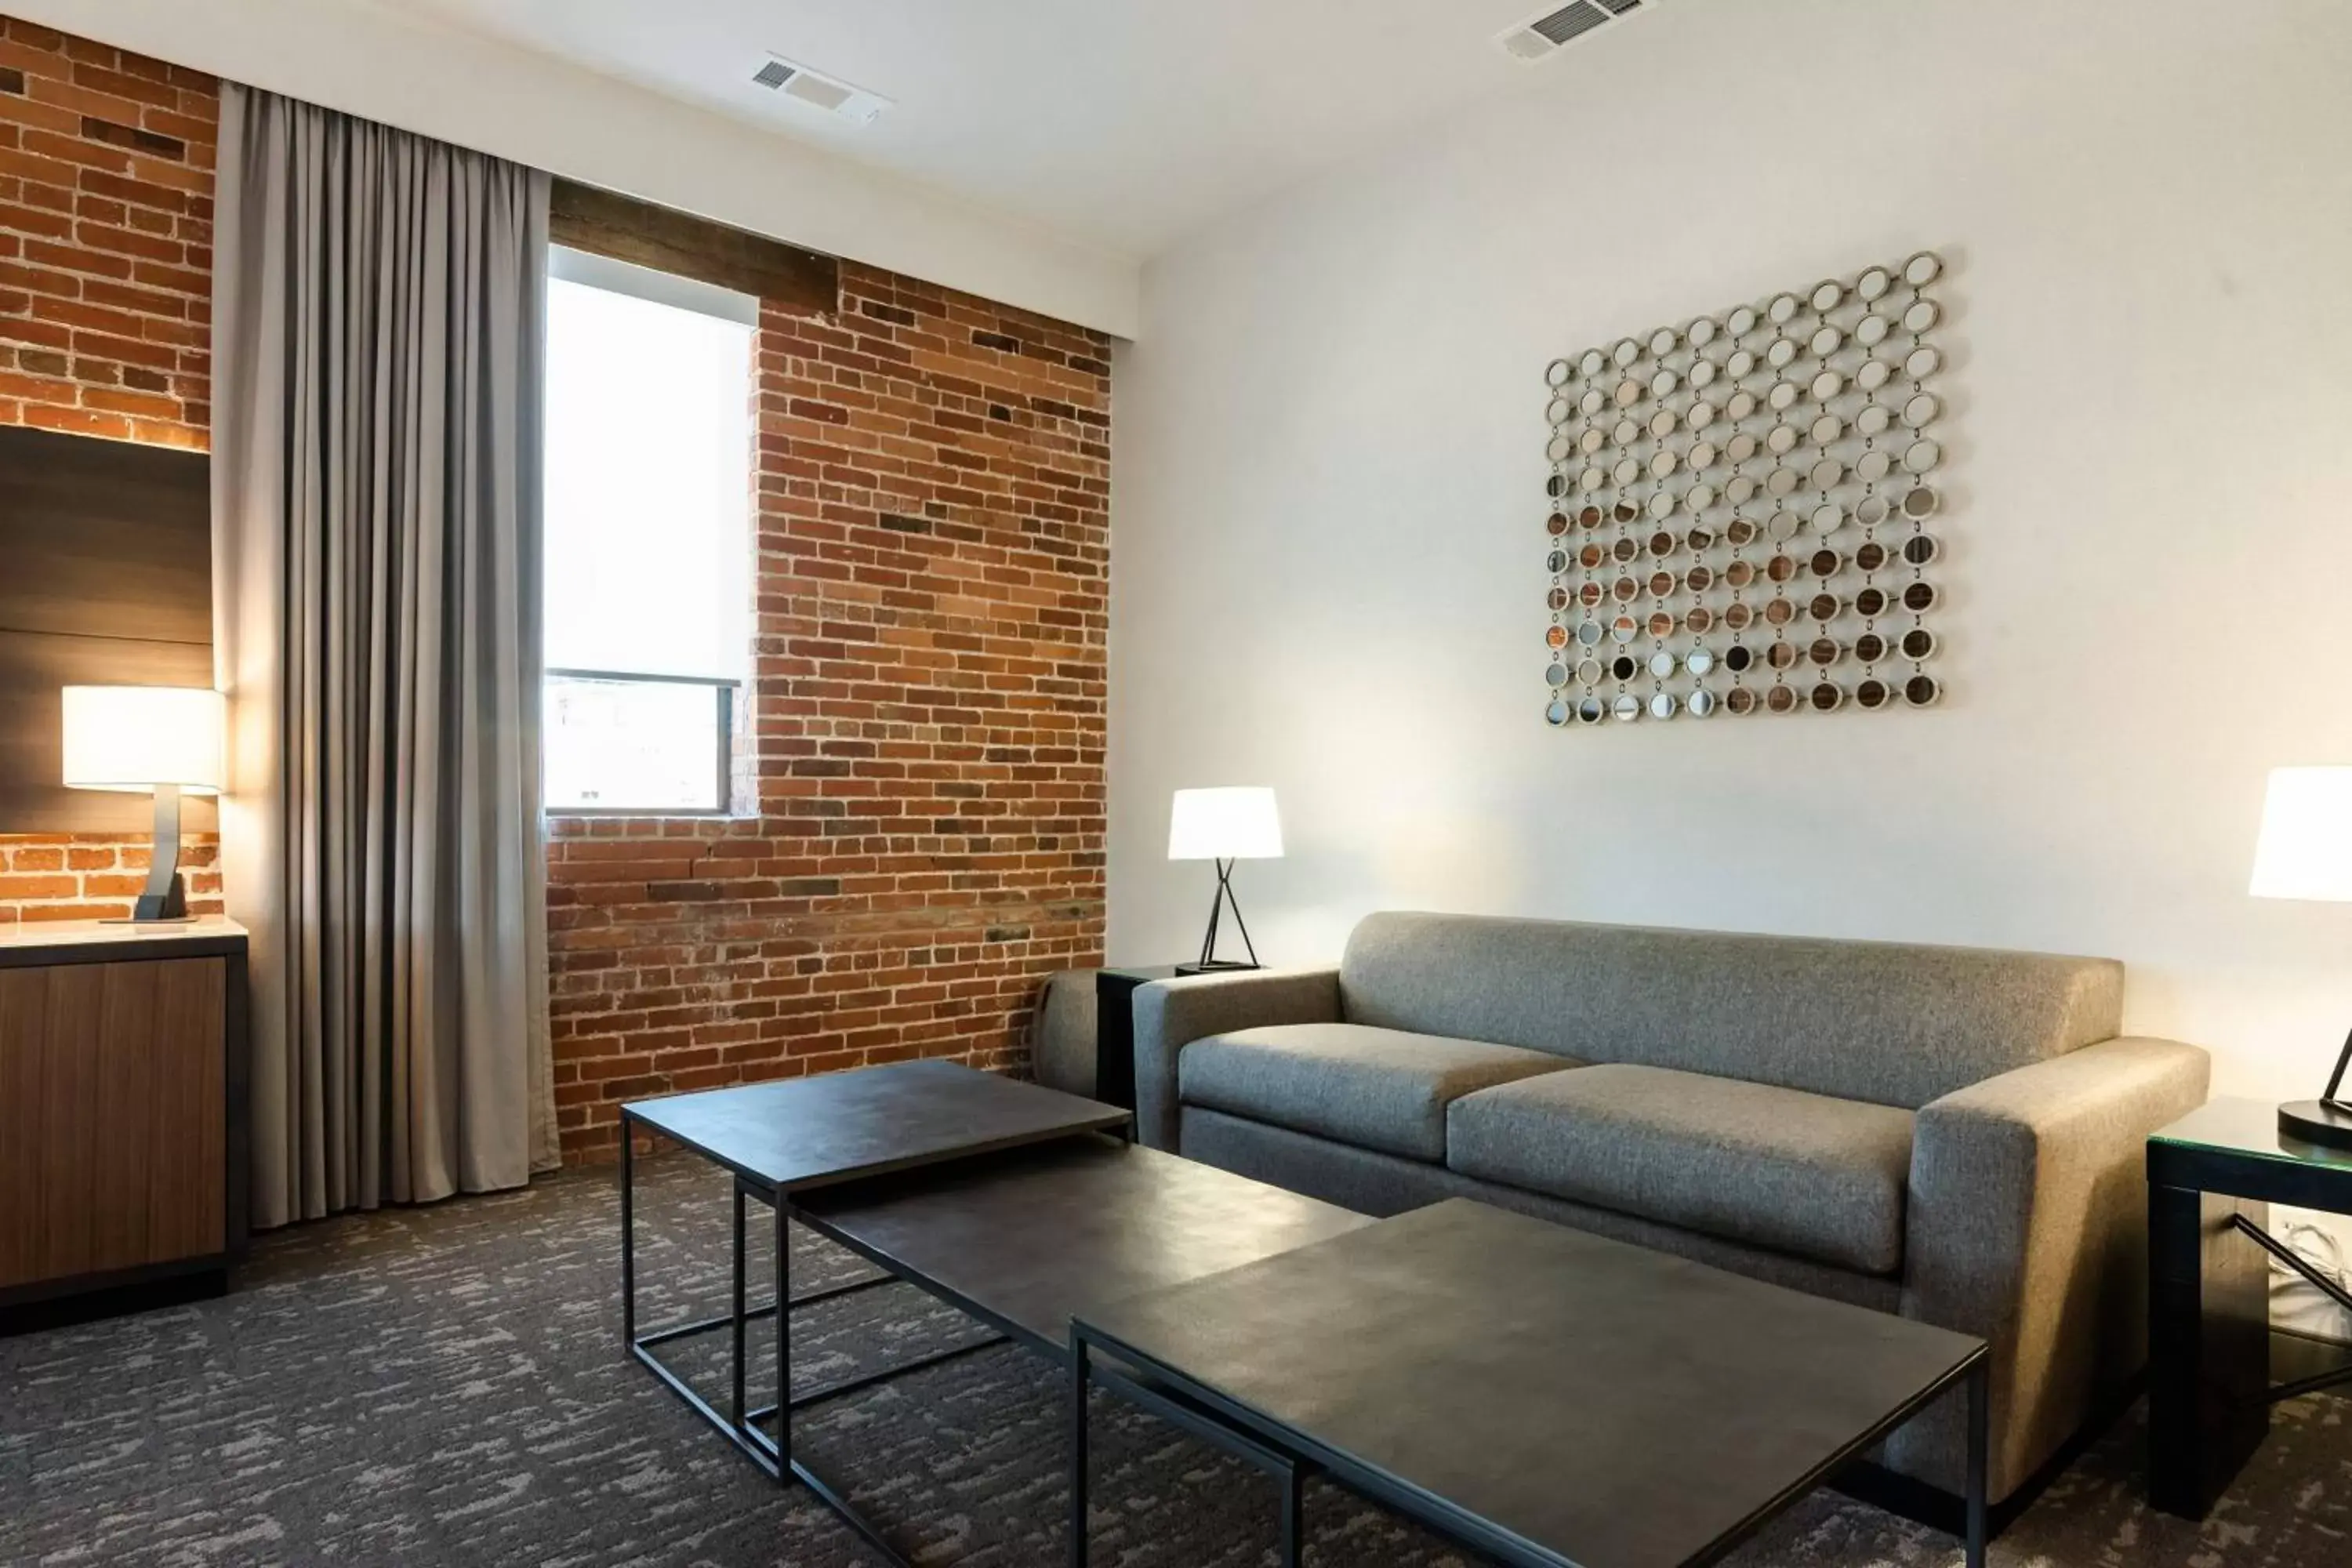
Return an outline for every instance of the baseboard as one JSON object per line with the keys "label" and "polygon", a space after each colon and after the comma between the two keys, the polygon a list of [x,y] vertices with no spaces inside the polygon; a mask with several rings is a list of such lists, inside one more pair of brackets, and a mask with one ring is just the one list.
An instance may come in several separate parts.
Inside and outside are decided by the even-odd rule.
{"label": "baseboard", "polygon": [[228,1293],[230,1279],[226,1259],[212,1259],[193,1268],[184,1265],[164,1266],[165,1271],[141,1276],[144,1271],[121,1271],[132,1278],[104,1285],[0,1305],[0,1338],[75,1325],[102,1319],[218,1298]]}
{"label": "baseboard", "polygon": [[[1957,1536],[1965,1533],[1966,1504],[1960,1496],[1866,1460],[1858,1460],[1829,1479],[1828,1486],[1846,1496],[1920,1524]],[[1990,1533],[1996,1539],[2036,1501],[2048,1486],[2116,1425],[2146,1391],[2147,1374],[2143,1369],[2095,1406],[2087,1419],[2024,1482],[1989,1509]]]}

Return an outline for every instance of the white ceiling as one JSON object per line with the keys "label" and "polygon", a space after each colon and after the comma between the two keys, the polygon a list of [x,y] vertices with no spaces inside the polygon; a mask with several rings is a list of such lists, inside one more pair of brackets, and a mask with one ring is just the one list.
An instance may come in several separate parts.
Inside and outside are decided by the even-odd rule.
{"label": "white ceiling", "polygon": [[[389,0],[392,4],[766,127],[933,185],[975,205],[1137,257],[1148,257],[1216,214],[1251,202],[1415,121],[1595,67],[1612,46],[1608,30],[1531,68],[1504,56],[1492,38],[1538,8],[1525,0]],[[747,80],[771,50],[897,100],[877,122],[862,127],[816,113]]]}

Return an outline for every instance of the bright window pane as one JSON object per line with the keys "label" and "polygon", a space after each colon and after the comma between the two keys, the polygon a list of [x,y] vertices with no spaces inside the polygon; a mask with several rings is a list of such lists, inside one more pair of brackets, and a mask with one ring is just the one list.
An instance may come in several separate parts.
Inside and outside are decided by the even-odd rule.
{"label": "bright window pane", "polygon": [[718,774],[723,728],[719,719],[719,689],[710,685],[606,681],[551,676],[547,683],[543,727],[544,802],[548,810],[714,811],[727,805]]}
{"label": "bright window pane", "polygon": [[738,322],[560,279],[551,279],[547,367],[546,660],[551,668],[740,679],[746,672],[749,645],[751,464],[752,329]]}
{"label": "bright window pane", "polygon": [[[682,307],[673,280],[562,253],[562,275],[549,279],[546,447],[544,803],[550,810],[717,811],[727,809],[728,727],[721,720],[721,686],[643,679],[666,676],[739,682],[748,676],[751,633],[753,339],[750,319]],[[756,303],[707,289],[722,302],[712,308],[756,310]]]}

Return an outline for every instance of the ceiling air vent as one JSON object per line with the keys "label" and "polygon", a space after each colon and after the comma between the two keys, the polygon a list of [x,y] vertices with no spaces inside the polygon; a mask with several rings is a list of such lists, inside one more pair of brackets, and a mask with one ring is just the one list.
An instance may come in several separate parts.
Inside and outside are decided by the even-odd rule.
{"label": "ceiling air vent", "polygon": [[750,79],[757,85],[812,109],[858,123],[869,123],[892,104],[890,100],[781,56],[770,55]]}
{"label": "ceiling air vent", "polygon": [[1570,4],[1544,13],[1500,35],[1497,40],[1506,51],[1524,62],[1532,63],[1546,58],[1615,19],[1644,6],[1648,0],[1570,0]]}

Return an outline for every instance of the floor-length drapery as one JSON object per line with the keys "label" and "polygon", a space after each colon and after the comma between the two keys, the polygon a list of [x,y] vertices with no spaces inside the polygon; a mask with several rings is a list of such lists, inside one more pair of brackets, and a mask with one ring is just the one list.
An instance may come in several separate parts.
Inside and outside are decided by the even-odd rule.
{"label": "floor-length drapery", "polygon": [[217,198],[213,412],[217,659],[231,707],[231,785],[223,804],[224,876],[229,911],[251,927],[255,1223],[267,1226],[335,1211],[517,1185],[556,1162],[546,1001],[544,874],[540,796],[542,333],[549,181],[545,174],[253,89],[224,84]]}

